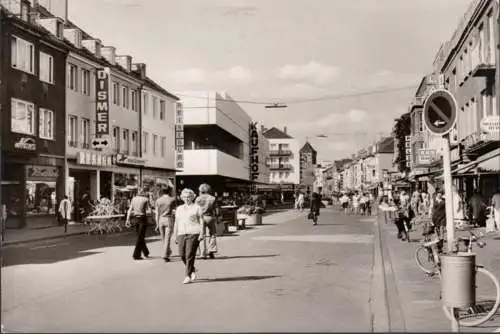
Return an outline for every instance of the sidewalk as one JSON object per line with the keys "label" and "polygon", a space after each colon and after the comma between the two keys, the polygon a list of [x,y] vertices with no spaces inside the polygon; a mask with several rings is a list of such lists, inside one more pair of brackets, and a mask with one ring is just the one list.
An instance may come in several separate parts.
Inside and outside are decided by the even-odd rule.
{"label": "sidewalk", "polygon": [[85,224],[77,223],[69,223],[66,234],[64,231],[64,226],[54,226],[45,228],[31,229],[7,229],[5,232],[4,240],[2,243],[3,247],[7,246],[24,243],[58,238],[77,235],[85,234],[88,232],[88,228]]}
{"label": "sidewalk", "polygon": [[[443,313],[441,300],[439,299],[441,286],[440,278],[430,278],[417,268],[415,261],[415,251],[419,244],[417,240],[421,238],[421,233],[419,229],[411,233],[412,242],[401,241],[397,239],[396,226],[389,220],[386,224],[381,216],[378,225],[382,231],[381,236],[384,258],[391,331],[428,332],[449,332],[451,328],[451,323]],[[484,238],[488,245],[482,249],[476,247],[472,248],[477,255],[476,261],[498,277],[500,277],[500,232]],[[500,327],[500,310],[497,315],[483,325],[474,328],[466,327],[461,328],[461,331],[472,332],[492,332]],[[493,283],[489,283],[488,287],[491,287],[491,299],[495,293]]]}

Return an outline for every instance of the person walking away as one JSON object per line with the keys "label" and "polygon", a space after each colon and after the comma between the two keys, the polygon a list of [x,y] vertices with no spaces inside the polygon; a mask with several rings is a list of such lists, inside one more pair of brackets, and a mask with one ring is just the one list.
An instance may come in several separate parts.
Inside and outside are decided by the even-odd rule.
{"label": "person walking away", "polygon": [[500,229],[500,186],[496,193],[492,196],[491,205],[492,203],[492,213],[494,217],[495,224],[495,228],[496,230]]}
{"label": "person walking away", "polygon": [[456,186],[454,185],[453,184],[452,189],[451,199],[453,202],[453,217],[454,223],[455,225],[459,224],[463,224],[465,223],[465,219],[463,207],[463,202],[461,196],[458,191]]}
{"label": "person walking away", "polygon": [[436,190],[435,195],[433,202],[433,206],[431,210],[431,221],[434,228],[434,232],[440,241],[438,248],[439,252],[441,252],[443,246],[444,230],[446,226],[446,207],[444,198],[441,190]]}
{"label": "person walking away", "polygon": [[302,213],[304,206],[305,197],[304,193],[300,192],[298,198],[298,208]]}
{"label": "person walking away", "polygon": [[65,195],[59,206],[59,212],[64,225],[64,231],[66,234],[69,220],[71,219],[72,208],[71,207],[71,203],[67,195]]}
{"label": "person walking away", "polygon": [[[210,195],[211,189],[208,184],[204,183],[199,186],[199,195],[194,202],[201,207],[201,212],[204,223],[204,235],[208,237],[208,246],[207,243],[207,238],[203,238],[202,249],[202,258],[206,260],[207,256],[213,259],[218,250],[217,248],[216,235],[216,219],[218,210],[216,204],[216,200],[214,196]],[[206,234],[208,229],[208,235]]]}
{"label": "person walking away", "polygon": [[318,223],[318,217],[320,214],[321,201],[321,197],[317,192],[313,192],[312,194],[310,208],[310,212],[312,215],[313,225],[317,225]]}
{"label": "person walking away", "polygon": [[147,216],[146,214],[149,207],[149,199],[142,188],[139,188],[136,196],[132,198],[129,209],[127,213],[126,223],[126,227],[131,227],[131,217],[136,228],[137,237],[135,247],[133,254],[133,260],[142,260],[141,254],[144,254],[145,258],[149,257],[149,251],[146,244],[145,239],[147,224]]}
{"label": "person walking away", "polygon": [[365,215],[366,205],[366,198],[364,194],[362,193],[360,196],[359,202],[359,206],[360,214],[364,216]]}
{"label": "person walking away", "polygon": [[349,197],[344,193],[340,199],[340,201],[343,211],[344,215],[348,215]]}
{"label": "person walking away", "polygon": [[174,230],[174,214],[176,198],[172,196],[172,187],[167,186],[160,191],[161,195],[155,202],[155,213],[156,229],[160,231],[160,233],[163,245],[162,252],[162,257],[165,262],[170,262],[170,257],[172,253],[171,248],[171,238],[173,234]]}
{"label": "person walking away", "polygon": [[188,188],[184,188],[181,193],[181,199],[184,203],[176,208],[175,215],[174,236],[179,248],[179,254],[185,266],[185,278],[183,282],[185,284],[193,282],[196,278],[195,260],[199,242],[204,239],[204,223],[202,215],[202,210],[200,206],[194,203],[195,192]]}
{"label": "person walking away", "polygon": [[405,227],[406,211],[402,204],[401,200],[397,198],[394,198],[391,203],[390,206],[395,208],[393,221],[397,228],[398,233],[397,234],[397,238],[403,241],[407,240],[408,236],[408,233],[406,228]]}
{"label": "person walking away", "polygon": [[480,227],[486,227],[486,211],[487,207],[486,202],[479,188],[476,188],[473,194],[469,200],[468,204],[471,210],[471,218],[473,224]]}

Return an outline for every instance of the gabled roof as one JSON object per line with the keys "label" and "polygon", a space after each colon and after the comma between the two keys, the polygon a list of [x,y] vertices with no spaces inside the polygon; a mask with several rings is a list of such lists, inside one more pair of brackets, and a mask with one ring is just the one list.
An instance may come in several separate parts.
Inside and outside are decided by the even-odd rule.
{"label": "gabled roof", "polygon": [[263,133],[264,136],[269,139],[294,139],[291,136],[280,130],[275,127],[272,127]]}
{"label": "gabled roof", "polygon": [[301,147],[300,152],[317,152],[312,146],[309,142],[306,142],[302,148]]}

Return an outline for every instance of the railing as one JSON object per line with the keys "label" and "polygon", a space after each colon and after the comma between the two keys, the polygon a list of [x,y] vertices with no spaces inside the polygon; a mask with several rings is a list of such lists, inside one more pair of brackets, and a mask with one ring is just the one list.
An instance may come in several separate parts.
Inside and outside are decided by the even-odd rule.
{"label": "railing", "polygon": [[286,150],[280,149],[282,150],[270,150],[269,154],[272,155],[278,155],[285,156],[292,155],[292,151],[290,150]]}
{"label": "railing", "polygon": [[284,164],[278,165],[280,164],[272,164],[269,166],[271,170],[291,170],[292,168],[293,167],[289,164]]}

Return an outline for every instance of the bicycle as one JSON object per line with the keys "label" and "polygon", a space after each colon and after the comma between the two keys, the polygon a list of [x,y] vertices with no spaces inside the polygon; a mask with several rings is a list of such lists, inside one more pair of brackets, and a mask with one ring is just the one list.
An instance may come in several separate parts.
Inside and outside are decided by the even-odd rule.
{"label": "bicycle", "polygon": [[[494,283],[496,290],[496,297],[493,304],[489,300],[487,304],[482,305],[483,300],[477,300],[479,295],[476,291],[476,303],[468,308],[458,308],[458,321],[461,326],[472,327],[482,324],[492,318],[496,313],[500,305],[500,284],[497,278],[491,272],[487,270],[481,265],[476,265],[476,290],[478,289],[477,278],[477,273],[481,273],[488,278]],[[440,276],[441,266],[439,256],[441,253],[438,246],[441,241],[444,247],[445,241],[438,239],[432,240],[426,240],[416,249],[416,261],[419,268],[429,275],[433,276],[436,275]],[[477,236],[470,227],[468,229],[469,237],[458,237],[456,242],[458,247],[462,242],[466,247],[468,253],[472,253],[472,244],[474,243],[481,248],[486,247],[486,243],[480,239],[485,235]],[[450,320],[454,320],[452,310],[443,305],[443,310],[445,314]]]}

